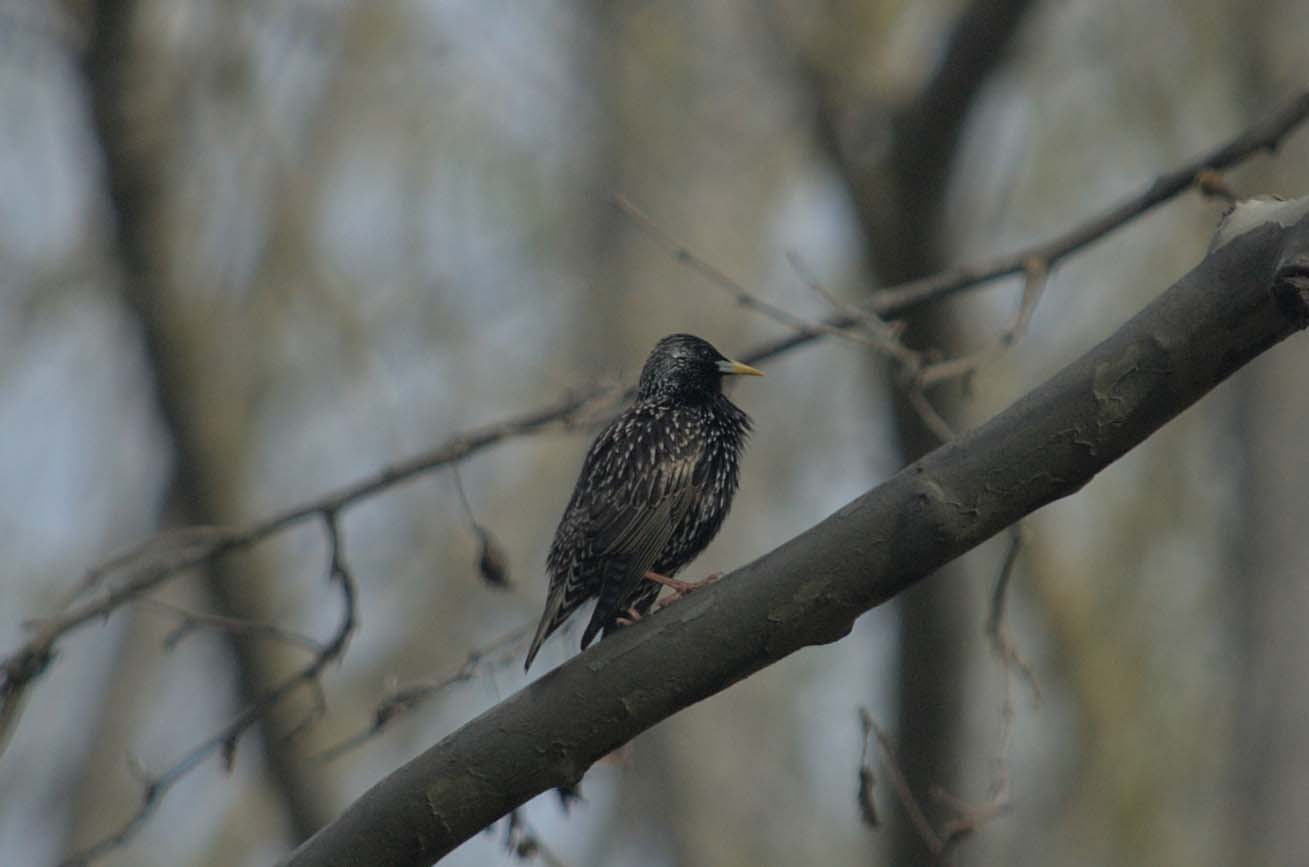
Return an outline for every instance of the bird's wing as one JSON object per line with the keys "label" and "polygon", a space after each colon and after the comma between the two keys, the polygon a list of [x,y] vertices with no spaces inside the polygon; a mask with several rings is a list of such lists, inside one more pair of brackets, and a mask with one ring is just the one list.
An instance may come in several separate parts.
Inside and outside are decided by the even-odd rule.
{"label": "bird's wing", "polygon": [[585,649],[598,631],[620,614],[622,605],[663,551],[677,525],[696,499],[694,472],[703,445],[690,429],[690,421],[678,414],[634,407],[614,421],[594,442],[585,459],[576,488],[558,528],[548,562],[551,581],[546,608],[527,656],[529,666],[544,640],[590,597],[598,597],[597,606],[580,642]]}
{"label": "bird's wing", "polygon": [[597,493],[587,500],[587,533],[593,558],[603,569],[596,608],[581,640],[584,648],[601,628],[610,625],[670,541],[674,530],[700,495],[694,472],[704,444],[687,426],[677,427],[678,415],[661,414],[630,420],[619,453],[627,457],[609,461],[607,466],[598,466],[588,489]]}

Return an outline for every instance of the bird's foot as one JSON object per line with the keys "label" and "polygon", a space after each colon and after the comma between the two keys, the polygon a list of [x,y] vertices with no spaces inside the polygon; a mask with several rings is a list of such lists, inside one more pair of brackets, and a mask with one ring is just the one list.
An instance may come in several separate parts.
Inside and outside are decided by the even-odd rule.
{"label": "bird's foot", "polygon": [[615,622],[621,626],[630,626],[642,619],[640,613],[636,611],[635,607],[630,607],[622,614],[615,618]]}
{"label": "bird's foot", "polygon": [[718,572],[712,573],[700,581],[692,582],[679,580],[653,572],[646,572],[644,578],[670,588],[675,592],[671,595],[658,601],[657,607],[661,608],[696,591],[717,581],[722,575]]}

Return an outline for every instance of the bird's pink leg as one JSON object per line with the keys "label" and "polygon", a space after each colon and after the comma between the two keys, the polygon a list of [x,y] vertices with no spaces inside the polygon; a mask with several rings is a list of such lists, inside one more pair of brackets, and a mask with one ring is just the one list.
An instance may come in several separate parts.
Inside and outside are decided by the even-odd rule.
{"label": "bird's pink leg", "polygon": [[652,571],[648,571],[644,574],[644,578],[653,582],[670,588],[674,590],[674,594],[659,601],[657,608],[662,607],[716,581],[721,577],[721,573],[716,572],[697,582],[682,581]]}

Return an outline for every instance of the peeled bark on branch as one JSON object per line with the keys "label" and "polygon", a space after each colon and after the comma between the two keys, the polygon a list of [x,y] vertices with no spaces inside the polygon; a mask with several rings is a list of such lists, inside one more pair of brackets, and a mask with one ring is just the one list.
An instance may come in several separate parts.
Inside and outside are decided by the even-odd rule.
{"label": "peeled bark on branch", "polygon": [[378,783],[284,862],[295,867],[362,864],[427,865],[537,793],[579,780],[591,764],[654,724],[806,646],[832,642],[847,634],[856,618],[1048,502],[1068,496],[1247,362],[1309,322],[1309,202],[1308,198],[1287,203],[1249,202],[1226,221],[1205,260],[1109,338],[979,429],[931,453],[802,534],[716,583],[605,640],[487,711]]}

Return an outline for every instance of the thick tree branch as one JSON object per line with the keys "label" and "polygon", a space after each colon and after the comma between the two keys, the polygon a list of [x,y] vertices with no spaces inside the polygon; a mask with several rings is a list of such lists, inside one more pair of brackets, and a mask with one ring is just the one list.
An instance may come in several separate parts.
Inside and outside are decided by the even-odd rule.
{"label": "thick tree branch", "polygon": [[832,642],[849,633],[855,619],[1037,508],[1077,491],[1101,471],[1250,360],[1309,322],[1309,198],[1293,202],[1250,204],[1227,221],[1214,250],[1199,266],[1101,344],[982,427],[927,455],[814,527],[715,584],[605,640],[475,719],[376,785],[284,862],[295,867],[368,863],[427,865],[537,793],[578,781],[592,763],[654,724],[806,646]]}

